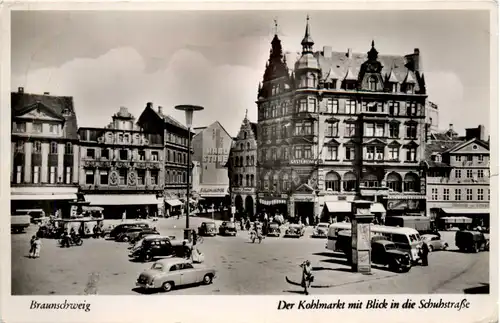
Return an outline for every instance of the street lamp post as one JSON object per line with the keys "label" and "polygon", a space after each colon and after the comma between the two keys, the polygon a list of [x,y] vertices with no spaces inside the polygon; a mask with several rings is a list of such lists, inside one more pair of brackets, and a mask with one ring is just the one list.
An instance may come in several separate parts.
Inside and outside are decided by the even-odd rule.
{"label": "street lamp post", "polygon": [[204,109],[203,107],[194,105],[178,105],[174,109],[185,111],[186,121],[186,125],[188,129],[188,154],[187,167],[186,165],[187,171],[187,181],[186,212],[186,226],[184,235],[184,239],[191,241],[191,232],[189,228],[189,219],[190,211],[189,207],[190,197],[190,187],[191,155],[191,131],[193,116],[193,111],[200,111]]}

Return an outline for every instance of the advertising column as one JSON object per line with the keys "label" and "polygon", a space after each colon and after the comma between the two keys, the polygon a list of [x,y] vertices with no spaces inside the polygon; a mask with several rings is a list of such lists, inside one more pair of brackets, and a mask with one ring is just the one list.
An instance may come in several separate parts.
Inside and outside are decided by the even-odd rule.
{"label": "advertising column", "polygon": [[356,200],[352,202],[352,209],[353,215],[351,224],[352,226],[352,271],[367,274],[371,274],[371,237],[370,224],[373,220],[373,216],[370,211],[371,201]]}

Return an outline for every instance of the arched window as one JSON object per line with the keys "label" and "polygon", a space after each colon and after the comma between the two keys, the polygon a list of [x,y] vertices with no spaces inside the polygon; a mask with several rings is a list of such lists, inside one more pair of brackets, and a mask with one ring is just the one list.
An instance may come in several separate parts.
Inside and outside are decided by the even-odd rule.
{"label": "arched window", "polygon": [[340,190],[340,177],[337,173],[332,171],[333,172],[330,172],[326,175],[325,180],[326,190],[329,191],[335,191],[339,192]]}
{"label": "arched window", "polygon": [[243,158],[241,155],[240,158],[239,164],[242,168],[244,166],[243,162]]}
{"label": "arched window", "polygon": [[418,176],[416,174],[412,173],[407,173],[404,178],[404,191],[407,192],[420,192],[420,180]]}
{"label": "arched window", "polygon": [[240,143],[240,150],[243,150],[244,148],[244,147],[243,143]]}
{"label": "arched window", "polygon": [[35,141],[33,145],[34,153],[41,153],[41,142],[39,141]]}
{"label": "arched window", "polygon": [[249,166],[250,164],[250,157],[248,156],[246,156],[246,166]]}
{"label": "arched window", "polygon": [[250,177],[250,186],[253,187],[254,187],[254,177],[253,173]]}
{"label": "arched window", "polygon": [[247,132],[244,132],[244,139],[247,139]]}
{"label": "arched window", "polygon": [[243,176],[241,173],[239,176],[239,186],[243,186]]}
{"label": "arched window", "polygon": [[123,134],[120,134],[118,135],[119,143],[123,143]]}
{"label": "arched window", "polygon": [[273,185],[272,189],[276,191],[279,191],[279,177],[277,173],[276,172],[273,176]]}
{"label": "arched window", "polygon": [[57,142],[51,142],[50,145],[50,154],[57,154],[58,150],[58,146]]}
{"label": "arched window", "polygon": [[343,177],[343,187],[344,191],[354,191],[356,188],[357,179],[355,174],[351,172],[347,172]]}
{"label": "arched window", "polygon": [[65,154],[70,155],[74,154],[73,153],[73,147],[71,142],[67,142],[69,143],[66,143],[65,148]]}
{"label": "arched window", "polygon": [[264,181],[263,186],[264,190],[270,189],[269,188],[269,173],[264,176]]}
{"label": "arched window", "polygon": [[287,173],[285,173],[282,177],[282,190],[285,192],[289,190],[289,177]]}
{"label": "arched window", "polygon": [[369,89],[372,91],[376,91],[377,89],[377,80],[375,76],[371,76],[369,79]]}
{"label": "arched window", "polygon": [[250,143],[247,143],[246,146],[247,146],[247,150],[250,150]]}
{"label": "arched window", "polygon": [[255,162],[255,160],[254,156],[251,156],[250,159],[250,165],[253,166]]}
{"label": "arched window", "polygon": [[250,178],[249,174],[247,174],[246,177],[245,187],[246,185],[247,187],[250,186],[250,182],[249,178]]}
{"label": "arched window", "polygon": [[377,176],[373,174],[367,173],[369,174],[365,174],[362,179],[362,184],[366,187],[370,187],[370,188],[374,187],[378,187],[380,186],[379,183]]}
{"label": "arched window", "polygon": [[401,177],[398,173],[392,172],[387,176],[387,187],[392,190],[394,191],[401,192],[402,190],[402,181]]}

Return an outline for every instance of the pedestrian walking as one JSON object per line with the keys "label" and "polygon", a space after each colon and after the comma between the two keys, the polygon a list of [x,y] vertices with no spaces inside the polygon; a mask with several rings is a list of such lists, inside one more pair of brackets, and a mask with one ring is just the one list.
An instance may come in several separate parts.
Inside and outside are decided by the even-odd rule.
{"label": "pedestrian walking", "polygon": [[192,232],[192,242],[193,246],[195,246],[197,242],[197,238],[198,239],[196,230],[193,229]]}
{"label": "pedestrian walking", "polygon": [[40,257],[41,245],[41,239],[37,237],[35,237],[34,244],[34,258],[38,258]]}
{"label": "pedestrian walking", "polygon": [[30,241],[30,247],[29,254],[29,258],[34,258],[35,252],[35,243],[34,243],[36,239],[36,237],[37,236],[33,235]]}
{"label": "pedestrian walking", "polygon": [[428,243],[423,243],[421,251],[421,254],[422,266],[428,266],[428,260],[429,248],[427,244]]}
{"label": "pedestrian walking", "polygon": [[184,255],[183,255],[185,259],[190,259],[191,257],[192,252],[192,248],[189,245],[188,246],[186,241],[183,241],[183,249]]}
{"label": "pedestrian walking", "polygon": [[312,274],[312,268],[311,264],[309,260],[307,260],[301,264],[302,270],[302,278],[301,285],[304,289],[304,293],[305,295],[309,295],[308,291],[310,287],[311,283],[314,279],[313,275]]}

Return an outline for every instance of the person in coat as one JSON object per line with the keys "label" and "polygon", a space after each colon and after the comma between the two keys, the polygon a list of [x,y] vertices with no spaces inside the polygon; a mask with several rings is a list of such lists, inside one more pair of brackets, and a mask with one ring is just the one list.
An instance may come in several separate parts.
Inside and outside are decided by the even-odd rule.
{"label": "person in coat", "polygon": [[38,258],[40,257],[41,245],[41,239],[37,237],[35,237],[34,244],[34,258]]}
{"label": "person in coat", "polygon": [[428,266],[428,260],[429,248],[427,244],[428,243],[423,243],[421,253],[422,266]]}
{"label": "person in coat", "polygon": [[30,245],[29,258],[34,258],[35,252],[35,243],[34,243],[36,239],[36,237],[37,236],[33,235],[30,241]]}
{"label": "person in coat", "polygon": [[302,270],[302,279],[301,284],[304,289],[304,293],[305,295],[309,295],[308,291],[310,287],[312,280],[313,282],[312,268],[311,264],[309,260],[307,260],[301,264]]}

